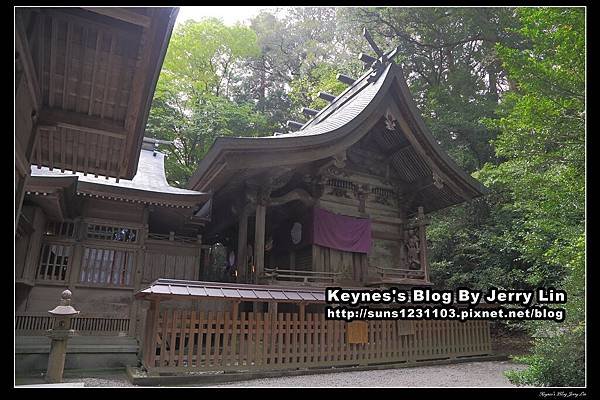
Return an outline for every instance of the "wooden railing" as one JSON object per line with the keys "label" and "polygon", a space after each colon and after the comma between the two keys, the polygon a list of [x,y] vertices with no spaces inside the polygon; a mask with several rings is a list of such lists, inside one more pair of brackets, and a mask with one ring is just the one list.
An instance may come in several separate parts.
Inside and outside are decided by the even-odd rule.
{"label": "wooden railing", "polygon": [[149,346],[145,345],[144,366],[150,373],[200,371],[226,371],[284,369],[410,362],[491,354],[489,325],[487,321],[469,321],[465,322],[424,320],[416,321],[366,321],[368,340],[365,344],[348,344],[347,323],[343,321],[326,320],[323,314],[298,314],[240,313],[239,317],[233,318],[229,312],[208,312],[161,310],[155,330],[148,332],[153,343]]}
{"label": "wooden railing", "polygon": [[387,268],[376,266],[374,266],[378,277],[383,280],[386,279],[424,279],[425,275],[423,270],[414,270],[395,268]]}
{"label": "wooden railing", "polygon": [[[115,318],[114,316],[100,315],[79,315],[72,320],[72,327],[78,335],[95,336],[124,336],[129,333],[130,318]],[[55,318],[45,313],[17,313],[15,317],[15,332],[17,335],[30,336],[44,335],[48,329],[52,329]]]}
{"label": "wooden railing", "polygon": [[300,270],[292,270],[273,268],[265,268],[264,273],[264,278],[273,281],[300,281],[304,283],[334,283],[341,273],[337,272],[304,271]]}
{"label": "wooden railing", "polygon": [[174,241],[187,244],[200,244],[201,240],[197,237],[192,237],[182,236],[171,234],[166,234],[148,233],[148,239],[154,240],[165,241]]}

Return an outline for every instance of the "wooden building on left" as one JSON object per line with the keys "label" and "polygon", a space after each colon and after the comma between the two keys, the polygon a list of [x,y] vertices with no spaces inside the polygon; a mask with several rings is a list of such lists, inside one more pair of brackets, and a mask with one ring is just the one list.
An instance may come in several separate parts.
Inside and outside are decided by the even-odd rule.
{"label": "wooden building on left", "polygon": [[81,314],[74,327],[82,334],[70,343],[68,363],[83,362],[86,354],[95,353],[93,367],[110,366],[120,358],[133,363],[138,350],[135,338],[143,314],[133,306],[133,293],[142,283],[166,276],[183,279],[197,279],[200,251],[198,231],[204,217],[198,213],[210,197],[202,193],[170,187],[164,178],[164,156],[154,150],[155,143],[143,143],[144,132],[154,91],[178,10],[174,8],[53,8],[15,7],[15,355],[17,371],[45,368],[44,358],[49,346],[43,332],[52,324],[47,311],[55,305],[65,287],[70,288]]}

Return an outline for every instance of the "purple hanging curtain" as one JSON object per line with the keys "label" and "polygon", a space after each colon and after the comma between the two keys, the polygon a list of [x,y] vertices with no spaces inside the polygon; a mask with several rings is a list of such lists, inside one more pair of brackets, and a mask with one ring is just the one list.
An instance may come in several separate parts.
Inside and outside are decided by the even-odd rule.
{"label": "purple hanging curtain", "polygon": [[359,218],[340,215],[315,207],[313,215],[313,238],[314,244],[343,251],[362,253],[369,253],[371,246],[371,220],[367,218]]}

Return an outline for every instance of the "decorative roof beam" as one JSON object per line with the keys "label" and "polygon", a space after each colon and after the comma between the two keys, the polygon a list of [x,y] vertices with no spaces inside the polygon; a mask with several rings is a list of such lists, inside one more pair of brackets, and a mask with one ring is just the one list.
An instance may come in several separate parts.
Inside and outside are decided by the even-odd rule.
{"label": "decorative roof beam", "polygon": [[364,53],[360,53],[359,55],[359,59],[363,62],[369,65],[371,65],[379,60],[375,58],[368,55]]}
{"label": "decorative roof beam", "polygon": [[289,128],[298,130],[301,129],[304,124],[296,121],[288,120],[287,123],[287,125]]}
{"label": "decorative roof beam", "polygon": [[363,29],[363,35],[371,47],[379,57],[383,57],[383,53],[379,48],[372,38],[365,26]]}
{"label": "decorative roof beam", "polygon": [[337,75],[336,79],[341,82],[348,85],[352,85],[357,80],[355,79],[343,74],[337,74]]}
{"label": "decorative roof beam", "polygon": [[305,107],[301,109],[303,110],[302,111],[305,115],[312,116],[316,115],[319,111],[317,110]]}
{"label": "decorative roof beam", "polygon": [[329,102],[333,102],[336,98],[336,96],[326,92],[319,92],[318,95],[318,97]]}

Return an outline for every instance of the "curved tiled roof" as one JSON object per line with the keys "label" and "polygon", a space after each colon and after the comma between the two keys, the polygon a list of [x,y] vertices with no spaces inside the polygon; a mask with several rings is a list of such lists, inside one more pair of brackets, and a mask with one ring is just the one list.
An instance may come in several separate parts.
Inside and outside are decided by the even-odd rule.
{"label": "curved tiled roof", "polygon": [[166,179],[164,167],[164,154],[147,150],[141,150],[139,159],[137,173],[131,180],[122,179],[117,182],[115,178],[108,178],[79,172],[52,170],[46,167],[39,168],[31,166],[31,176],[43,178],[73,177],[77,182],[77,193],[85,195],[89,194],[106,193],[108,197],[125,199],[134,197],[140,201],[147,197],[159,196],[163,199],[157,203],[182,202],[199,202],[209,197],[208,194],[192,190],[178,188],[170,186]]}
{"label": "curved tiled roof", "polygon": [[[409,90],[401,67],[390,62],[370,69],[310,120],[294,132],[262,137],[229,137],[217,138],[190,180],[188,188],[216,191],[234,176],[236,170],[268,168],[275,166],[291,165],[315,161],[333,156],[342,149],[352,145],[369,132],[366,126],[373,126],[378,118],[387,118],[388,110],[397,121],[398,129],[386,130],[376,139],[383,149],[402,148],[390,155],[390,163],[398,172],[398,177],[408,184],[415,184],[420,196],[419,202],[426,204],[426,213],[486,194],[487,189],[459,167],[442,149],[425,124]],[[432,184],[422,184],[426,180]]]}

